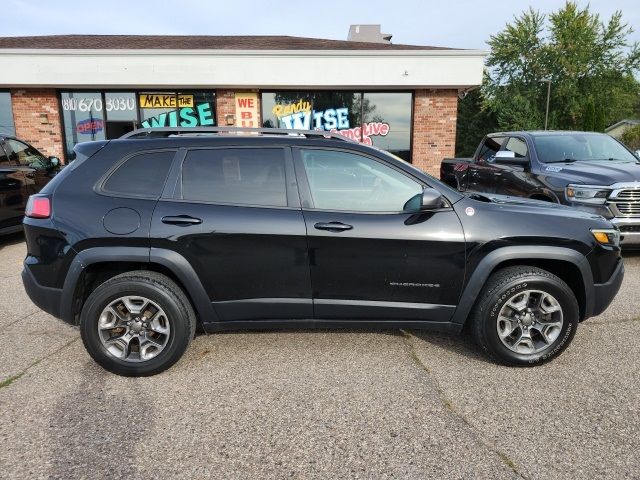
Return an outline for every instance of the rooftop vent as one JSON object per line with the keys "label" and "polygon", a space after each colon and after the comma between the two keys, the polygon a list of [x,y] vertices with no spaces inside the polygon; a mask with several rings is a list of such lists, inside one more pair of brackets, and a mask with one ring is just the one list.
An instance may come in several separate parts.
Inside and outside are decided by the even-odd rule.
{"label": "rooftop vent", "polygon": [[351,25],[349,31],[347,41],[391,44],[392,34],[381,33],[381,24],[369,24],[365,25]]}

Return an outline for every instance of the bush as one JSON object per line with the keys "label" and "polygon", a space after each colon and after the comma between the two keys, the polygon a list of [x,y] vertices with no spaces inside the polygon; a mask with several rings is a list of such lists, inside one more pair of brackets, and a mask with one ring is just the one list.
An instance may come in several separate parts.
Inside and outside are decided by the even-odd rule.
{"label": "bush", "polygon": [[640,125],[635,125],[624,132],[620,138],[621,141],[629,148],[634,151],[640,150]]}

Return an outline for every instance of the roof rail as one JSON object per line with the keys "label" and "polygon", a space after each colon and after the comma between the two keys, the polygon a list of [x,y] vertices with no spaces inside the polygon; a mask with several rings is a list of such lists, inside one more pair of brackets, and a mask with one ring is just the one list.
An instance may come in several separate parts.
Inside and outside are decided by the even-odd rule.
{"label": "roof rail", "polygon": [[127,133],[121,136],[120,139],[154,137],[166,137],[183,135],[187,135],[185,136],[212,133],[221,134],[236,134],[255,133],[273,135],[287,135],[311,137],[321,137],[356,143],[356,141],[338,133],[318,130],[305,130],[274,128],[255,128],[233,127],[161,127],[159,128],[140,128]]}

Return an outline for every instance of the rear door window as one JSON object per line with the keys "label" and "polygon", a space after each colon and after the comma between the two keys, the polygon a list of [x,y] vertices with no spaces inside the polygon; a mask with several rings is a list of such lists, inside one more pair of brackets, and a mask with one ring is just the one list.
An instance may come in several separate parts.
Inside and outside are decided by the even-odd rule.
{"label": "rear door window", "polygon": [[174,156],[176,151],[157,151],[155,152],[146,152],[135,155],[124,161],[108,178],[104,184],[103,190],[107,193],[125,195],[158,198],[161,193]]}
{"label": "rear door window", "polygon": [[479,161],[492,162],[494,159],[496,154],[500,149],[506,137],[489,137],[485,139],[479,152],[477,160]]}
{"label": "rear door window", "polygon": [[185,158],[182,169],[182,195],[184,200],[240,205],[287,207],[284,151],[280,148],[226,148],[224,149],[206,149],[190,151]]}

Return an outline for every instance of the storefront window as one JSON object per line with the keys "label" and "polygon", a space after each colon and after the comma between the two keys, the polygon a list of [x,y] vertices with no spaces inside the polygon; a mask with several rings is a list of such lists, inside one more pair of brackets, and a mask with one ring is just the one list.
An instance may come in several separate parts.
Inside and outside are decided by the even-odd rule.
{"label": "storefront window", "polygon": [[412,103],[412,93],[369,93],[342,91],[324,92],[299,92],[267,92],[262,94],[262,115],[264,127],[276,128],[322,130],[340,133],[350,138],[366,144],[378,146],[408,160],[410,159]]}
{"label": "storefront window", "polygon": [[137,92],[111,91],[109,92],[61,92],[61,99],[65,137],[66,154],[69,159],[74,159],[73,148],[76,144],[87,141],[119,138],[128,132],[138,128],[215,126],[215,94],[211,91]]}
{"label": "storefront window", "polygon": [[141,127],[146,128],[171,127],[185,127],[212,126],[216,125],[215,116],[215,96],[213,92],[140,92],[139,97]]}
{"label": "storefront window", "polygon": [[131,92],[108,92],[104,93],[106,117],[106,139],[117,138],[136,128],[138,117],[136,97],[135,93]]}
{"label": "storefront window", "polygon": [[97,92],[61,92],[61,98],[67,154],[70,159],[74,159],[73,152],[73,148],[76,144],[88,141],[101,140],[105,140],[104,111],[104,104],[101,93]]}
{"label": "storefront window", "polygon": [[363,134],[365,138],[370,138],[372,145],[390,152],[410,162],[412,93],[363,93]]}
{"label": "storefront window", "polygon": [[12,107],[11,96],[10,92],[0,92],[0,134],[15,136],[15,131]]}

